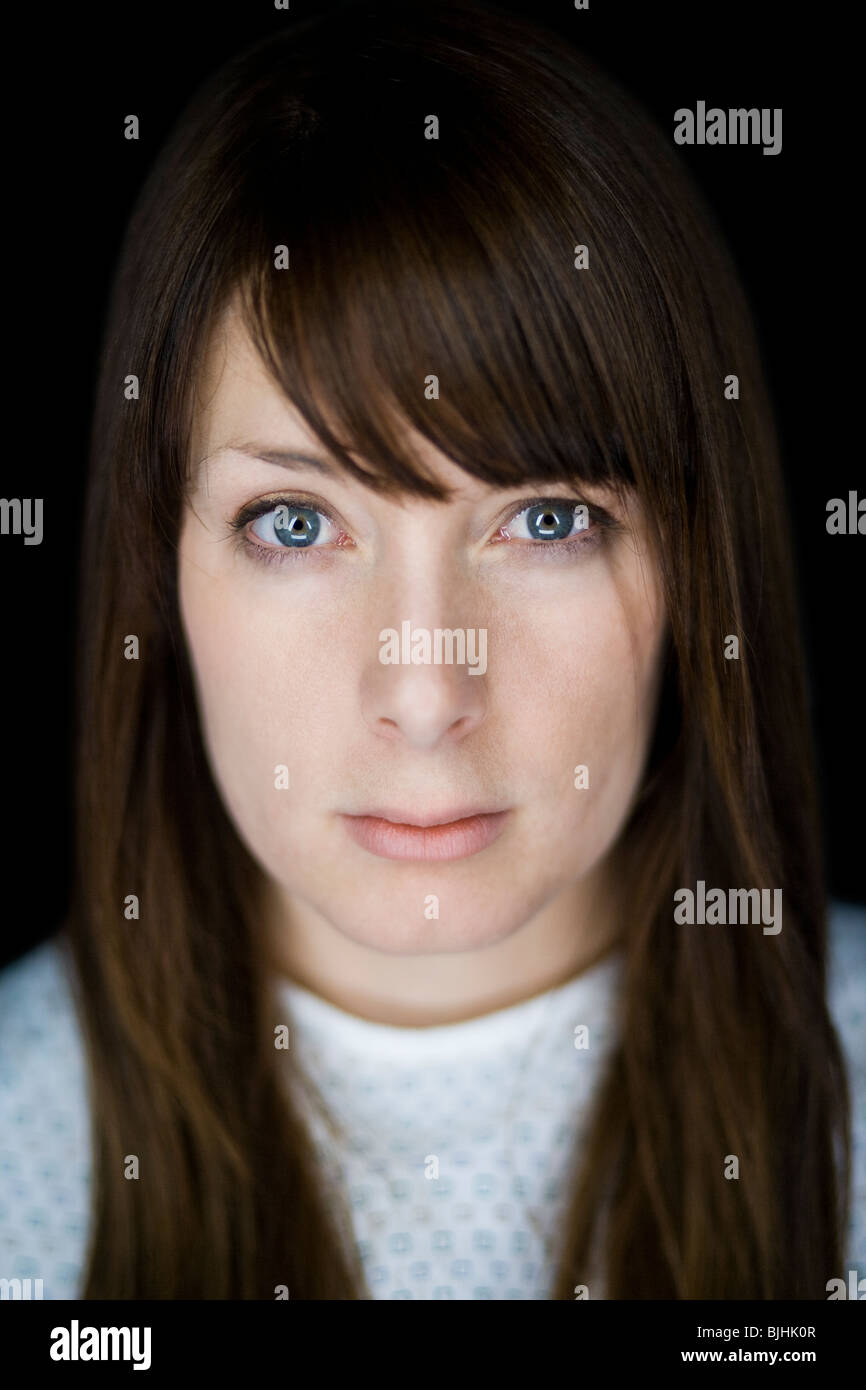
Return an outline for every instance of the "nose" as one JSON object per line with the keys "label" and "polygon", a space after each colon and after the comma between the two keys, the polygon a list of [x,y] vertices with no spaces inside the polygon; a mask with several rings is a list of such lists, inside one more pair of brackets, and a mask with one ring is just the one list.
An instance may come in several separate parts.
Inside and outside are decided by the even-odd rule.
{"label": "nose", "polygon": [[441,744],[459,742],[480,726],[486,715],[488,700],[486,628],[455,629],[418,627],[404,619],[395,628],[379,630],[377,645],[364,669],[361,703],[364,720],[377,736],[391,742],[403,742],[417,750],[430,750]]}

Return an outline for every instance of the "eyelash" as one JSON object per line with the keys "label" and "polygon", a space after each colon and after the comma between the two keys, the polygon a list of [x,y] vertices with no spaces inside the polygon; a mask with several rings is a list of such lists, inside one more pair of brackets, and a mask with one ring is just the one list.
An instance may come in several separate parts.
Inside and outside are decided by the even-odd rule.
{"label": "eyelash", "polygon": [[585,507],[591,525],[573,536],[554,541],[517,539],[520,547],[527,556],[543,552],[545,558],[555,559],[567,554],[572,554],[584,548],[594,548],[605,541],[606,537],[620,528],[620,523],[605,509],[577,498],[542,495],[521,502],[499,529],[506,529],[531,508],[549,503],[574,508],[581,506]]}
{"label": "eyelash", "polygon": [[[620,530],[620,525],[609,512],[596,505],[583,502],[577,498],[545,495],[525,500],[500,524],[499,531],[506,529],[531,508],[548,503],[570,507],[585,506],[590,520],[590,526],[577,535],[559,540],[526,540],[519,538],[519,544],[533,553],[544,552],[547,559],[574,553],[588,546],[594,548],[605,541],[605,534]],[[282,506],[304,508],[324,516],[341,534],[345,534],[325,507],[297,498],[282,496],[276,498],[262,499],[243,508],[230,523],[231,531],[239,544],[259,564],[280,564],[305,558],[312,550],[329,550],[329,546],[312,546],[295,548],[267,546],[249,538],[245,530],[252,522]]]}
{"label": "eyelash", "polygon": [[313,511],[324,517],[341,535],[345,534],[327,509],[319,504],[314,505],[308,500],[286,496],[262,499],[243,508],[230,523],[231,530],[241,548],[260,564],[279,564],[305,558],[311,551],[327,551],[329,546],[313,546],[296,548],[268,546],[251,539],[246,533],[246,528],[259,517],[267,515],[282,506]]}

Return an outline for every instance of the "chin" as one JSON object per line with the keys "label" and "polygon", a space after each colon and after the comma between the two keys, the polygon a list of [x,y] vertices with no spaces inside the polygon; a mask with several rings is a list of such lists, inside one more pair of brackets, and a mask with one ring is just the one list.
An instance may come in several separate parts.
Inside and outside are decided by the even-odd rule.
{"label": "chin", "polygon": [[[438,917],[425,917],[425,911],[433,911],[433,906],[414,896],[410,906],[404,898],[387,904],[378,899],[365,910],[358,904],[353,911],[343,913],[323,912],[327,918],[341,934],[367,948],[393,954],[423,955],[478,950],[503,940],[522,925],[526,917],[515,912],[513,899],[492,907],[489,901],[474,904],[465,892],[459,893],[459,906],[452,900],[450,906],[446,895],[439,894]],[[429,897],[435,894],[432,886]]]}

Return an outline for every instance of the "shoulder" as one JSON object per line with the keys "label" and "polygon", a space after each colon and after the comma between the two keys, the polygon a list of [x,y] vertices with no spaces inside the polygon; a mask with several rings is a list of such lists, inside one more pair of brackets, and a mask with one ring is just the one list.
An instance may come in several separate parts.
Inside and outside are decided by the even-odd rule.
{"label": "shoulder", "polygon": [[90,1167],[89,1111],[85,1054],[71,984],[71,975],[62,937],[55,937],[35,947],[0,972],[0,1279],[41,1280],[43,1298],[76,1298],[87,1238]]}
{"label": "shoulder", "polygon": [[0,1035],[6,1045],[12,1045],[24,1018],[30,1013],[32,1005],[63,1003],[70,993],[63,937],[59,934],[32,948],[23,955],[0,969],[0,1001],[4,1007],[0,1017]]}
{"label": "shoulder", "polygon": [[828,907],[830,983],[831,991],[843,1007],[859,1004],[862,1011],[863,1000],[862,990],[866,977],[866,906],[832,901]]}
{"label": "shoulder", "polygon": [[82,1055],[77,1014],[73,999],[71,968],[62,936],[55,936],[35,947],[0,971],[0,1075],[3,1083],[0,1094],[8,1100],[10,1089],[32,1081],[47,1081],[58,1073],[58,1062],[64,1059],[71,1061]]}
{"label": "shoulder", "polygon": [[866,907],[833,902],[828,909],[828,1002],[850,1067],[861,1077],[866,1076],[866,969]]}
{"label": "shoulder", "polygon": [[866,907],[835,902],[829,906],[828,967],[828,1002],[847,1064],[852,1114],[852,1185],[846,1253],[846,1268],[858,1268],[861,1277],[866,1276]]}

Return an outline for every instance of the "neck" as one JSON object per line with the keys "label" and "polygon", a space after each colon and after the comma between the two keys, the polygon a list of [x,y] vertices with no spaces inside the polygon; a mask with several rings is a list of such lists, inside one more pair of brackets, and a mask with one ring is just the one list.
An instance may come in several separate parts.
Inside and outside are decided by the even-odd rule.
{"label": "neck", "polygon": [[353,940],[309,905],[295,901],[271,881],[267,895],[272,968],[343,1010],[374,1022],[397,1026],[422,1027],[458,1022],[513,1005],[564,983],[601,962],[618,943],[621,919],[612,865],[607,862],[539,909],[523,926],[498,942],[467,951],[413,954],[379,951]]}

